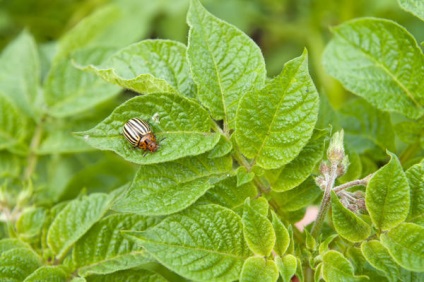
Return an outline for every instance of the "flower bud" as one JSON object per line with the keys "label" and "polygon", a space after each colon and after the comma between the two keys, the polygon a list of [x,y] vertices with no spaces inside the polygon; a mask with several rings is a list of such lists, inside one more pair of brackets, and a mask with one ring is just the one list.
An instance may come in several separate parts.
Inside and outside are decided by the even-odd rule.
{"label": "flower bud", "polygon": [[344,145],[343,142],[344,136],[344,132],[342,129],[341,131],[334,133],[331,139],[330,138],[330,143],[327,152],[327,157],[329,161],[333,164],[337,164],[342,163],[345,157]]}

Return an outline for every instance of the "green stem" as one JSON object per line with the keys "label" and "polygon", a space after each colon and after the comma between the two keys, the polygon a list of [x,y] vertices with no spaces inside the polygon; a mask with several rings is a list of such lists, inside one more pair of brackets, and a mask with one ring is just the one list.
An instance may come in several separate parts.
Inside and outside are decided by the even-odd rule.
{"label": "green stem", "polygon": [[311,234],[316,240],[320,232],[326,216],[330,206],[331,192],[333,188],[337,175],[337,163],[332,163],[331,165],[330,172],[329,172],[323,197],[318,214],[311,231]]}
{"label": "green stem", "polygon": [[38,123],[36,128],[32,139],[30,144],[30,148],[29,154],[27,160],[27,166],[23,176],[23,180],[26,181],[30,180],[32,174],[33,174],[37,161],[37,156],[36,151],[40,143],[43,129],[44,122],[44,118],[43,117],[39,123]]}
{"label": "green stem", "polygon": [[[239,152],[238,148],[235,148],[233,155],[234,159],[238,162],[238,164],[245,167],[248,172],[250,172],[253,166],[252,164],[247,161],[243,155]],[[261,194],[262,193],[269,193],[270,191],[269,183],[263,179],[263,178],[255,176],[253,180],[255,184],[259,189]]]}
{"label": "green stem", "polygon": [[356,186],[367,186],[368,183],[374,174],[370,174],[362,179],[360,179],[348,182],[338,186],[333,189],[336,194],[346,189]]}

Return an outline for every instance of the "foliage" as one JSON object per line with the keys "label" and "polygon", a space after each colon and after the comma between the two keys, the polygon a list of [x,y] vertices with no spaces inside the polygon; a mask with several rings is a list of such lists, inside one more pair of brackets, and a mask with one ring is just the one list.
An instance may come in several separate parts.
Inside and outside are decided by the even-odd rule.
{"label": "foliage", "polygon": [[[83,15],[72,28],[50,31],[55,41],[48,43],[40,33],[52,23],[20,32],[3,50],[0,61],[0,281],[290,281],[294,275],[300,281],[424,281],[424,55],[413,34],[393,20],[373,17],[358,17],[331,28],[333,34],[325,48],[315,29],[309,42],[287,61],[272,78],[266,40],[249,36],[243,31],[213,15],[197,0],[166,6],[187,13],[188,39],[182,43],[174,40],[148,39],[149,24],[155,16],[166,10],[160,1],[135,1],[119,0],[106,4],[88,2],[78,10]],[[135,116],[149,123],[159,145],[156,153],[133,148],[122,135],[123,124]],[[233,5],[262,19],[262,32],[267,35],[271,29],[262,16],[273,10],[277,13],[289,7],[272,1],[252,1],[247,5],[235,0],[217,5]],[[398,0],[401,7],[422,21],[424,8],[420,1]],[[319,211],[314,222],[305,227],[298,224],[312,205],[319,205]],[[8,3],[9,16],[2,25],[10,26],[16,6]],[[251,23],[247,17],[233,19],[246,31]],[[78,8],[63,11],[61,22]],[[319,8],[314,15],[323,15]]]}

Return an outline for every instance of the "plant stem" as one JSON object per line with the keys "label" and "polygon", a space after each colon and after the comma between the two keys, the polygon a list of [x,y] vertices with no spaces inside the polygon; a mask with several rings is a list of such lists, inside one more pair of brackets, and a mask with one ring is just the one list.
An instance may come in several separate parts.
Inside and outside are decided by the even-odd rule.
{"label": "plant stem", "polygon": [[333,189],[336,194],[346,189],[356,186],[366,186],[374,174],[370,174],[362,179],[360,179],[348,182],[338,186]]}
{"label": "plant stem", "polygon": [[311,231],[311,234],[316,240],[321,229],[323,224],[327,213],[330,207],[331,191],[334,185],[336,177],[337,177],[337,163],[332,163],[331,166],[327,179],[323,197],[318,214]]}
{"label": "plant stem", "polygon": [[37,156],[36,151],[40,143],[43,129],[44,122],[44,118],[42,118],[39,123],[38,123],[31,141],[29,151],[30,149],[29,154],[27,160],[27,166],[23,176],[23,181],[28,181],[33,173],[37,162]]}

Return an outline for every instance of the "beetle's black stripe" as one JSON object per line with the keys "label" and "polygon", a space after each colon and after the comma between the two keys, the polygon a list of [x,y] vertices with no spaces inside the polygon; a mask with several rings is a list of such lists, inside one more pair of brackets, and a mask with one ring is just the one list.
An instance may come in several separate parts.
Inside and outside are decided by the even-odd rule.
{"label": "beetle's black stripe", "polygon": [[147,133],[151,132],[150,126],[144,121],[141,120],[137,118],[134,118],[128,121],[128,123],[129,123],[135,127],[135,131],[139,132],[143,135],[147,134]]}
{"label": "beetle's black stripe", "polygon": [[132,145],[136,147],[143,136],[151,132],[150,126],[145,122],[137,118],[132,118],[134,119],[131,119],[125,124],[123,129],[123,133],[125,137]]}
{"label": "beetle's black stripe", "polygon": [[123,133],[126,139],[134,146],[136,146],[138,142],[138,138],[140,138],[136,136],[138,135],[134,135],[134,131],[127,127],[129,126],[125,125],[124,128]]}

